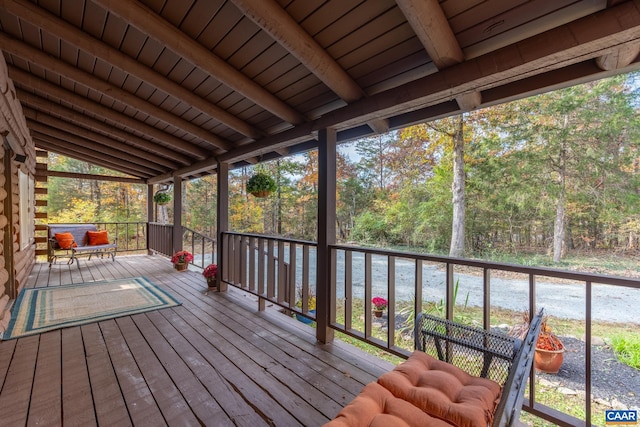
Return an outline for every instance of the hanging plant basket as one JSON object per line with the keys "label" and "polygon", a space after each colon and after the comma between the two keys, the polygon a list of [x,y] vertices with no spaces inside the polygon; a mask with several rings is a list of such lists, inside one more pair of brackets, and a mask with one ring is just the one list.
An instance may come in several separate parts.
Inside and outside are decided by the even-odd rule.
{"label": "hanging plant basket", "polygon": [[171,195],[168,193],[163,191],[159,191],[153,196],[153,200],[156,204],[160,205],[164,205],[168,204],[171,200]]}
{"label": "hanging plant basket", "polygon": [[247,182],[246,187],[246,191],[251,194],[255,197],[266,197],[270,195],[277,187],[275,181],[268,175],[264,173],[260,172],[253,175]]}

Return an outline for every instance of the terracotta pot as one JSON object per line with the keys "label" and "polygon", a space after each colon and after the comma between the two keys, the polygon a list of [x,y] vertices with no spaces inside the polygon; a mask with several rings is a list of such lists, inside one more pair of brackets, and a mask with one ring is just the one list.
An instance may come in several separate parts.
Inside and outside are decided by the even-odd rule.
{"label": "terracotta pot", "polygon": [[377,318],[381,318],[383,314],[383,310],[373,310],[374,316]]}
{"label": "terracotta pot", "polygon": [[264,191],[254,192],[250,193],[255,197],[262,198],[269,196],[271,193],[270,191],[266,191],[262,190]]}
{"label": "terracotta pot", "polygon": [[555,351],[551,350],[547,350],[536,348],[535,351],[534,361],[534,365],[535,369],[541,372],[554,374],[558,373],[559,370],[563,362],[564,348],[560,350]]}
{"label": "terracotta pot", "polygon": [[188,267],[188,263],[178,263],[174,264],[174,267],[177,271],[182,272],[187,271]]}

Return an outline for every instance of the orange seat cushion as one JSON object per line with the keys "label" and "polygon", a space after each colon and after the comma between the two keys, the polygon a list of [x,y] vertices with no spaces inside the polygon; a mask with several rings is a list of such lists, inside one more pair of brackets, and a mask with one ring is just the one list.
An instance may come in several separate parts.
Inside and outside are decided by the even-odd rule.
{"label": "orange seat cushion", "polygon": [[90,246],[106,244],[109,244],[108,234],[107,230],[102,230],[104,231],[87,231],[88,238],[89,244]]}
{"label": "orange seat cushion", "polygon": [[391,426],[398,427],[422,426],[439,427],[451,427],[451,425],[441,420],[432,417],[404,400],[394,397],[388,390],[376,383],[369,383],[353,401],[343,408],[335,418],[323,427],[387,427]]}
{"label": "orange seat cushion", "polygon": [[71,233],[67,232],[63,233],[55,233],[55,238],[58,245],[61,249],[71,249],[71,247],[77,247],[77,245],[74,241],[74,237]]}
{"label": "orange seat cushion", "polygon": [[452,365],[438,360],[420,351],[415,351],[408,360],[397,366],[394,370],[383,375],[378,379],[378,383],[390,391],[395,397],[403,399],[419,408],[434,417],[449,421],[453,425],[460,427],[488,426],[493,422],[493,415],[501,394],[501,386],[492,380],[472,376]]}

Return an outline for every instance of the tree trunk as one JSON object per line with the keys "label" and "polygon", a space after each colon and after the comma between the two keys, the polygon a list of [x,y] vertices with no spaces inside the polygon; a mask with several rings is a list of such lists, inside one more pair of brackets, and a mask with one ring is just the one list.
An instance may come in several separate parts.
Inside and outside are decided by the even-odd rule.
{"label": "tree trunk", "polygon": [[560,155],[558,171],[558,178],[559,190],[556,205],[556,213],[554,225],[553,262],[560,262],[563,255],[565,244],[565,215],[566,193],[566,148],[563,143]]}
{"label": "tree trunk", "polygon": [[464,159],[463,115],[459,115],[458,118],[456,129],[453,135],[453,176],[452,191],[453,213],[451,243],[449,256],[460,257],[464,255],[465,237],[465,182]]}

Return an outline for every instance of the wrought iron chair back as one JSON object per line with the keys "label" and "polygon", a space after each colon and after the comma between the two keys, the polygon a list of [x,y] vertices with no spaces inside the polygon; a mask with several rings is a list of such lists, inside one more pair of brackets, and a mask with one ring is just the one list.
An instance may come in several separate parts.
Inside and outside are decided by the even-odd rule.
{"label": "wrought iron chair back", "polygon": [[471,375],[490,379],[503,386],[502,395],[495,412],[493,426],[509,426],[518,421],[527,380],[533,362],[536,343],[540,330],[543,313],[542,308],[530,322],[530,328],[524,340],[447,320],[424,313],[419,313],[416,321],[414,334],[416,349],[458,367]]}

